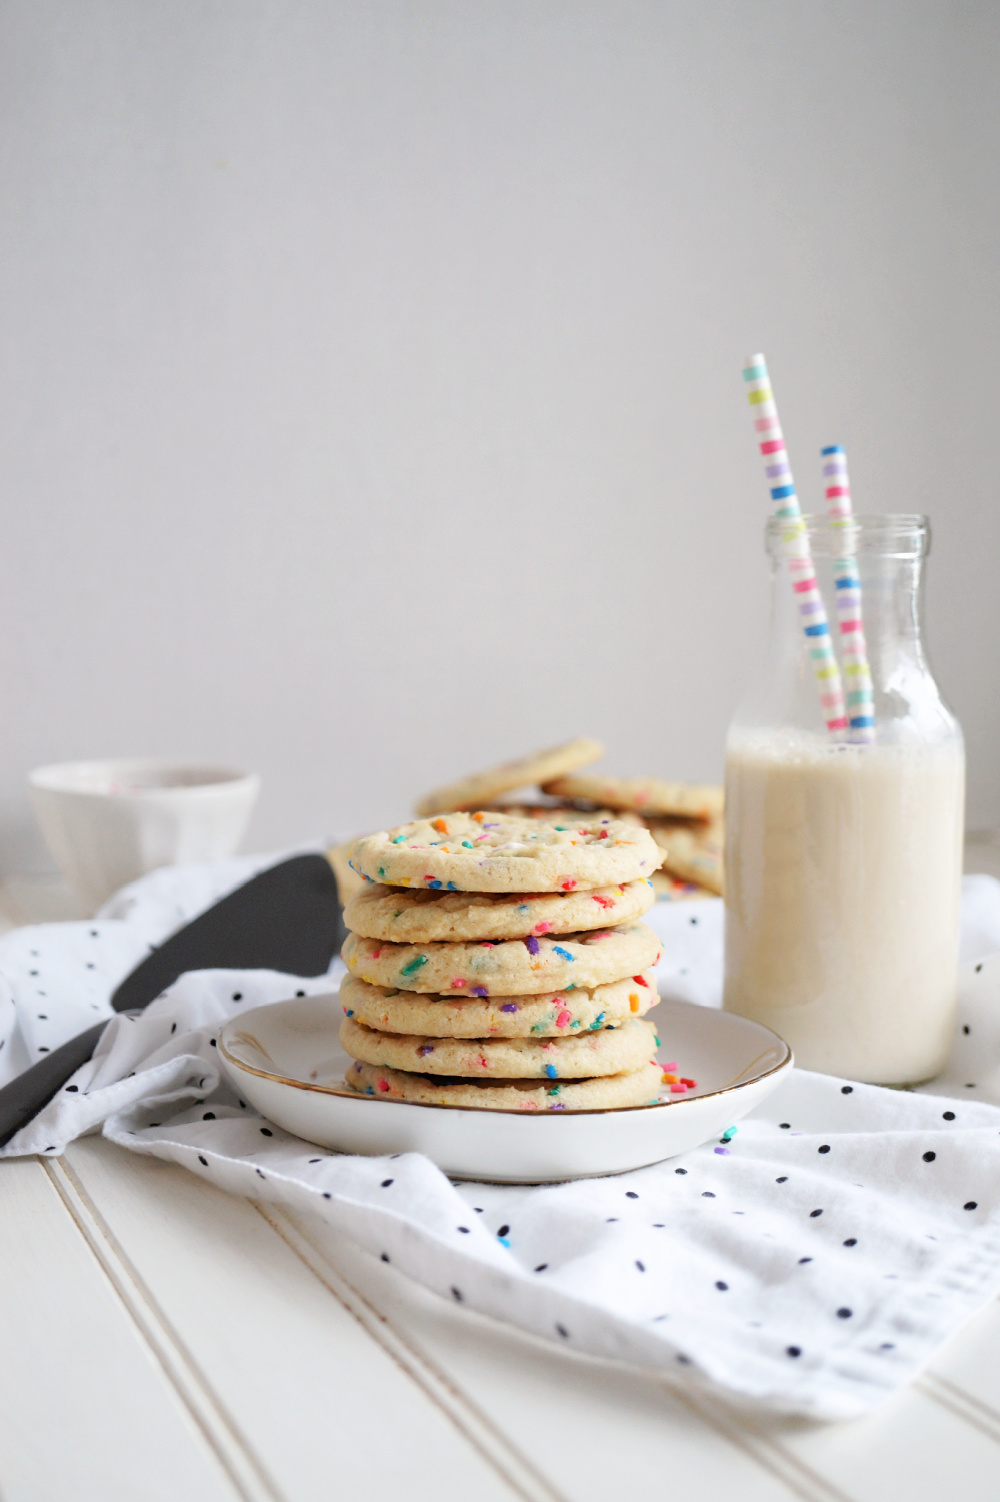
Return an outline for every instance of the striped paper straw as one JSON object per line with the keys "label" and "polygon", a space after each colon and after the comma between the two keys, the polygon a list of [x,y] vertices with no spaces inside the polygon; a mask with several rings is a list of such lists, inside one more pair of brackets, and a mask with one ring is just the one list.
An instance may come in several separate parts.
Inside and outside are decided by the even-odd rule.
{"label": "striped paper straw", "polygon": [[803,520],[764,356],[758,353],[744,360],[743,373],[771,496],[775,504],[775,514],[782,522],[781,537],[819,691],[821,707],[828,731],[837,737],[848,728],[840,671],[833,650],[825,608],[815,575],[805,524]]}
{"label": "striped paper straw", "polygon": [[834,536],[838,539],[834,569],[850,738],[853,742],[869,744],[875,742],[873,688],[863,628],[861,590],[855,554],[856,537],[846,456],[843,445],[831,445],[821,450],[827,508]]}

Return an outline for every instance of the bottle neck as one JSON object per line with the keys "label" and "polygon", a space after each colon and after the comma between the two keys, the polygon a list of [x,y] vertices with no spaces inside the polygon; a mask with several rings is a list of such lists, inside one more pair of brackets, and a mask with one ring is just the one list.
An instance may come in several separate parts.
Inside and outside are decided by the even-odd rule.
{"label": "bottle neck", "polygon": [[[873,679],[885,684],[903,660],[929,673],[924,651],[922,628],[923,600],[923,559],[889,559],[870,556],[854,560],[860,589],[859,619]],[[797,652],[803,645],[804,631],[787,563],[783,557],[771,557],[770,653],[780,655]],[[839,661],[843,659],[844,637],[837,605],[837,561],[813,554],[813,563],[825,604],[830,640]]]}
{"label": "bottle neck", "polygon": [[922,585],[928,533],[922,518],[899,517],[859,518],[846,544],[842,534],[831,533],[826,517],[809,518],[810,549],[835,661],[830,678],[817,677],[817,643],[822,641],[822,619],[813,603],[803,610],[803,594],[795,589],[778,531],[768,529],[772,601],[770,637],[766,660],[737,715],[737,724],[801,729],[827,736],[820,693],[829,693],[833,682],[843,692],[846,716],[871,721],[870,730],[846,731],[844,738],[882,742],[956,739],[961,732],[942,702],[925,655],[922,633]]}

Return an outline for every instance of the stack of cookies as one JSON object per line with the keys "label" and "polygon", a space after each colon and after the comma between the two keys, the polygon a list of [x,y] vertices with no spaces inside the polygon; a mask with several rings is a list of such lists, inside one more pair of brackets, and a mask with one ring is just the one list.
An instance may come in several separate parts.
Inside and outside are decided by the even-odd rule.
{"label": "stack of cookies", "polygon": [[649,877],[660,863],[660,851],[643,826],[607,818],[560,825],[477,809],[443,815],[363,838],[354,845],[350,863],[366,884],[344,910],[349,933],[342,952],[349,973],[342,984],[341,1043],[353,1060],[345,1081],[356,1092],[424,1103],[522,1111],[599,1109],[651,1104],[663,1088],[663,1070],[652,1057],[659,1040],[644,1015],[658,1000],[652,968],[661,956],[657,936],[640,919],[654,901]]}

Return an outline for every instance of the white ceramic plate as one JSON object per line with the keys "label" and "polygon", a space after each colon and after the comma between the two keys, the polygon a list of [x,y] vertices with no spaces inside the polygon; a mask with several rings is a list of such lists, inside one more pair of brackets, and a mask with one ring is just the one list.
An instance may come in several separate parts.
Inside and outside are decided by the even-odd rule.
{"label": "white ceramic plate", "polygon": [[342,1012],[336,995],[301,998],[257,1008],[227,1023],[219,1036],[219,1053],[236,1087],[270,1120],[304,1139],[350,1153],[380,1155],[410,1151],[423,1152],[452,1177],[501,1182],[536,1183],[622,1172],[682,1153],[721,1133],[758,1104],[774,1089],[794,1063],[789,1046],[764,1026],[724,1012],[680,1002],[661,1002],[654,1015],[663,1043],[658,1058],[679,1063],[681,1073],[699,1082],[695,1090],[649,1106],[542,1115],[427,1105],[358,1096],[341,1083],[349,1060],[338,1043]]}

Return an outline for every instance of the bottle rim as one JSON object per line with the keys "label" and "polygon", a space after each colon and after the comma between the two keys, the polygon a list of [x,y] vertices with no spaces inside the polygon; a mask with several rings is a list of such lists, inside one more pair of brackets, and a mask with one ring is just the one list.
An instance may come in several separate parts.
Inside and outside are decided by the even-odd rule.
{"label": "bottle rim", "polygon": [[[804,513],[802,518],[812,551],[823,557],[838,557],[846,551],[855,551],[860,554],[905,560],[925,558],[929,552],[931,536],[929,517],[920,513],[856,513],[846,524],[836,521],[825,513]],[[784,557],[783,532],[788,523],[784,518],[771,517],[765,525],[765,548],[772,557]]]}

